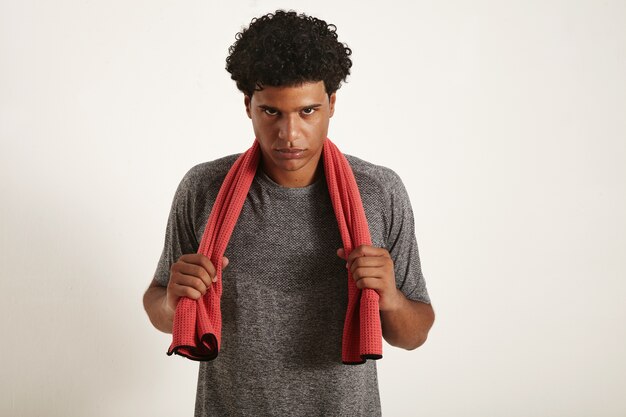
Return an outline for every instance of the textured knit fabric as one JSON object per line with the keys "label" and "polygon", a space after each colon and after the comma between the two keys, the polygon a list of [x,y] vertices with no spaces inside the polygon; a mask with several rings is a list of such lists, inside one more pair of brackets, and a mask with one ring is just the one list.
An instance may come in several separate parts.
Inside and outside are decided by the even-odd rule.
{"label": "textured knit fabric", "polygon": [[[341,361],[341,343],[347,303],[347,294],[345,261],[336,256],[336,249],[343,246],[324,176],[306,188],[285,188],[275,183],[259,170],[252,184],[225,253],[231,262],[223,272],[222,319],[222,343],[218,361],[200,362],[195,416],[380,416],[380,405],[375,361],[358,366],[343,365]],[[346,155],[355,175],[368,221],[373,245],[388,249],[394,262],[396,285],[409,299],[430,302],[421,272],[410,202],[400,178],[390,170]],[[167,285],[171,265],[183,254],[197,252],[209,214],[224,178],[238,156],[234,155],[195,166],[183,178],[174,197],[166,231],[165,244],[155,275],[156,282]]]}
{"label": "textured knit fabric", "polygon": [[[227,174],[214,204],[201,240],[198,252],[210,258],[216,269],[216,281],[201,299],[195,300],[184,297],[179,300],[173,325],[173,340],[167,354],[176,353],[194,360],[213,360],[217,356],[221,342],[221,331],[222,321],[220,303],[222,292],[222,259],[260,161],[260,148],[256,140],[252,147],[238,158]],[[329,192],[336,217],[346,256],[355,248],[361,245],[372,245],[367,221],[356,182],[348,161],[334,144],[328,139],[324,142],[322,159]],[[348,304],[342,342],[342,361],[347,364],[362,364],[368,359],[378,359],[382,357],[382,334],[379,311],[379,295],[372,289],[358,290],[350,272],[347,270]]]}

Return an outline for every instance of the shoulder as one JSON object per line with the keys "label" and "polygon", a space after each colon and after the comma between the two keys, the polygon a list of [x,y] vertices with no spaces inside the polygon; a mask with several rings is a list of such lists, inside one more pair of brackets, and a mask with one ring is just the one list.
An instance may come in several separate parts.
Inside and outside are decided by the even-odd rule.
{"label": "shoulder", "polygon": [[384,217],[393,216],[399,212],[397,209],[410,204],[406,189],[399,175],[393,170],[387,167],[374,164],[351,155],[345,155],[348,161],[354,174],[365,209],[370,211],[370,213],[378,211]]}
{"label": "shoulder", "polygon": [[181,180],[175,193],[173,205],[177,207],[177,210],[188,215],[197,216],[200,221],[215,200],[225,177],[239,155],[230,155],[211,161],[200,163],[194,166],[187,171]]}
{"label": "shoulder", "polygon": [[353,171],[370,229],[373,244],[376,246],[390,248],[394,245],[388,240],[392,234],[394,225],[404,224],[410,218],[410,204],[406,190],[398,174],[390,168],[372,163],[350,155],[345,155]]}
{"label": "shoulder", "polygon": [[214,160],[197,164],[188,170],[182,179],[179,188],[191,190],[219,188],[230,169],[240,154],[233,154]]}
{"label": "shoulder", "polygon": [[388,167],[377,165],[354,156],[350,155],[345,155],[351,167],[360,190],[363,193],[371,192],[385,194],[393,193],[398,187],[403,188],[402,180],[397,173]]}
{"label": "shoulder", "polygon": [[216,199],[225,177],[239,155],[236,154],[227,156],[211,161],[200,163],[194,166],[187,171],[181,180],[176,190],[172,204],[172,215],[179,219],[178,224],[188,224],[189,228],[194,231],[197,237],[202,236],[202,231],[207,219],[213,204]]}

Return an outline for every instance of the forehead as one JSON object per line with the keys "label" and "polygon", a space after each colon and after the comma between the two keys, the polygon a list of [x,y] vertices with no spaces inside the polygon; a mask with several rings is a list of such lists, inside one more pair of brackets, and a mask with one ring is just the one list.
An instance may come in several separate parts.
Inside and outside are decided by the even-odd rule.
{"label": "forehead", "polygon": [[277,87],[267,86],[259,91],[255,91],[252,97],[252,104],[255,106],[266,106],[278,109],[289,109],[318,104],[323,104],[328,102],[328,98],[323,81],[317,82],[309,82],[294,86],[283,86]]}

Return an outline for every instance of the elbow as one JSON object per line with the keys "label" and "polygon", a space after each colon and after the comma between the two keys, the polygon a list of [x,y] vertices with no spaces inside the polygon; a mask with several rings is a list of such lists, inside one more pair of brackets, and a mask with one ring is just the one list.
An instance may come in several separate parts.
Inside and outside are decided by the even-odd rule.
{"label": "elbow", "polygon": [[423,345],[427,341],[430,329],[431,329],[434,322],[435,316],[431,306],[429,305],[428,312],[427,316],[422,328],[417,332],[411,341],[404,349],[409,350],[414,350]]}
{"label": "elbow", "polygon": [[414,350],[423,345],[426,341],[428,337],[428,332],[420,332],[420,333],[411,343],[406,346],[403,346],[404,349],[410,351]]}
{"label": "elbow", "polygon": [[434,322],[434,312],[431,305],[421,302],[413,301],[407,304],[410,308],[405,309],[403,313],[383,314],[382,318],[383,332],[384,339],[392,346],[407,350],[414,350],[421,346],[426,342],[430,330]]}
{"label": "elbow", "polygon": [[421,346],[426,342],[428,335],[428,331],[420,331],[411,337],[395,338],[384,336],[385,340],[392,346],[406,350],[411,351],[416,349]]}

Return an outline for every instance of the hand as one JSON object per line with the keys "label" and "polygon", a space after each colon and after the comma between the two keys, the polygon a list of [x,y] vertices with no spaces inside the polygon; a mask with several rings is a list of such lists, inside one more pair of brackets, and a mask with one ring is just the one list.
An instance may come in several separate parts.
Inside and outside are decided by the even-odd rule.
{"label": "hand", "polygon": [[[182,255],[170,268],[170,279],[167,287],[166,302],[166,307],[173,316],[179,297],[187,297],[193,299],[198,299],[206,293],[213,282],[217,282],[216,269],[209,258],[199,253]],[[226,257],[223,257],[223,269],[227,266],[229,261]]]}
{"label": "hand", "polygon": [[402,294],[396,287],[393,261],[388,251],[382,248],[378,248],[367,245],[361,245],[353,250],[347,258],[343,248],[337,249],[337,255],[347,261],[347,267],[351,272],[358,289],[369,288],[374,290],[380,295],[379,304],[380,311],[394,310],[401,306]]}

